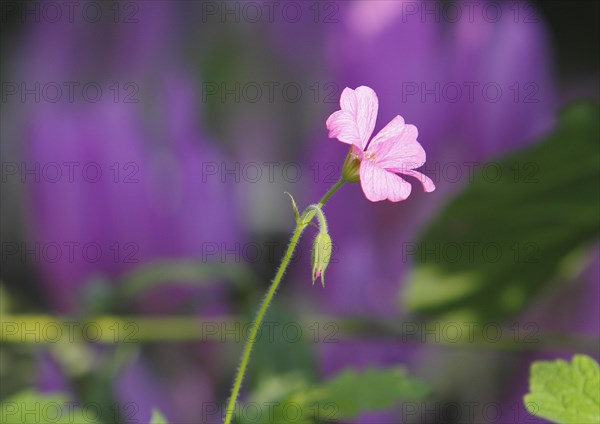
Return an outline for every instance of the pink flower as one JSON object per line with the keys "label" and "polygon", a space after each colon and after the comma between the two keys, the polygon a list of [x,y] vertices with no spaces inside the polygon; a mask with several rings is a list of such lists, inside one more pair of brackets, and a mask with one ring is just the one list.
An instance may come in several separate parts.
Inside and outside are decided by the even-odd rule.
{"label": "pink flower", "polygon": [[359,172],[362,189],[367,199],[374,202],[387,199],[394,202],[405,200],[411,194],[411,184],[396,174],[401,174],[418,178],[426,192],[435,191],[435,185],[430,178],[415,170],[425,163],[426,153],[417,140],[418,130],[414,125],[405,124],[404,119],[399,115],[386,125],[374,138],[370,139],[373,132],[378,111],[378,99],[376,93],[369,87],[361,86],[355,89],[345,88],[341,95],[340,104],[341,110],[335,112],[328,118],[326,123],[330,138],[335,138],[344,143],[352,145],[352,155],[360,161]]}

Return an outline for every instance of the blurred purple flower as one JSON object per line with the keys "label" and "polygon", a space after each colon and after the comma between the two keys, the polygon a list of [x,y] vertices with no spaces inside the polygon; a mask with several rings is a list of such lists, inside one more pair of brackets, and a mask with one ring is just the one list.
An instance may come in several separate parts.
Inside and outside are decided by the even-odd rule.
{"label": "blurred purple flower", "polygon": [[217,180],[207,184],[202,181],[202,163],[222,161],[222,157],[206,138],[181,118],[194,113],[177,113],[183,108],[192,106],[187,101],[188,84],[178,77],[172,77],[166,84],[162,98],[164,109],[155,112],[163,118],[151,124],[149,119],[145,122],[137,106],[117,103],[100,103],[92,105],[56,105],[46,108],[38,107],[31,115],[27,161],[42,167],[49,163],[71,163],[74,169],[72,182],[65,175],[54,183],[45,179],[31,184],[32,239],[44,247],[57,242],[62,248],[69,243],[73,243],[74,259],[62,258],[56,262],[45,260],[40,263],[44,282],[54,303],[64,312],[77,310],[78,290],[85,281],[97,274],[115,277],[138,264],[161,258],[199,258],[205,242],[222,242],[234,240],[235,229],[231,212],[228,207],[226,188]]}
{"label": "blurred purple flower", "polygon": [[[169,48],[157,49],[156,44],[173,43],[173,8],[169,3],[145,2],[139,4],[137,24],[108,26],[118,41],[115,49],[109,49],[94,25],[79,23],[62,25],[45,23],[34,26],[25,49],[29,54],[22,59],[22,74],[27,81],[76,82],[79,88],[90,82],[102,88],[99,102],[87,101],[78,96],[71,102],[66,95],[57,103],[44,102],[28,104],[28,133],[23,155],[29,168],[58,165],[63,175],[55,182],[43,177],[40,182],[29,179],[30,241],[44,247],[58,244],[63,255],[60,260],[39,260],[42,278],[53,305],[61,312],[76,312],[82,287],[91,278],[99,275],[113,278],[138,265],[157,259],[200,258],[205,242],[224,243],[239,239],[227,187],[217,179],[203,181],[203,164],[223,162],[224,157],[196,124],[200,115],[196,105],[196,84],[169,58]],[[171,296],[152,297],[152,309],[169,309],[168,302],[175,303],[178,291],[171,290]],[[152,76],[144,70],[154,69]]]}
{"label": "blurred purple flower", "polygon": [[[15,72],[30,85],[37,81],[57,84],[63,88],[63,97],[57,102],[27,102],[22,108],[27,121],[21,155],[28,168],[41,171],[41,179],[27,176],[28,243],[41,245],[42,257],[36,262],[43,287],[54,312],[77,315],[88,313],[81,296],[87,284],[97,276],[113,280],[134,268],[157,259],[191,259],[201,261],[206,243],[230,246],[241,238],[230,198],[230,188],[218,179],[203,180],[204,163],[221,164],[226,158],[198,124],[201,114],[197,107],[197,83],[185,68],[178,64],[173,53],[177,23],[172,2],[138,2],[137,24],[116,24],[104,20],[96,26],[86,22],[66,23],[39,23],[30,26]],[[173,381],[166,382],[151,372],[145,357],[126,365],[115,382],[115,395],[120,403],[132,401],[140,408],[141,421],[148,422],[150,406],[164,407],[166,415],[179,418],[197,417],[198,404],[213,400],[212,386],[201,366],[186,371],[190,380],[181,388]],[[143,297],[137,310],[146,313],[173,312],[179,304],[188,300],[189,290],[167,288]],[[45,361],[40,368],[38,387],[67,389],[58,369],[49,366]],[[214,313],[225,308],[226,287],[220,285],[201,292],[209,300],[202,312]],[[102,93],[97,102],[81,98],[81,88],[89,83],[101,87]],[[195,403],[176,395],[174,399],[165,399],[165,392],[179,393],[194,388]],[[69,101],[65,82],[76,82],[75,100]],[[43,249],[57,245],[63,255],[55,261],[50,259],[52,251]],[[62,173],[59,179],[51,172],[58,168]]]}

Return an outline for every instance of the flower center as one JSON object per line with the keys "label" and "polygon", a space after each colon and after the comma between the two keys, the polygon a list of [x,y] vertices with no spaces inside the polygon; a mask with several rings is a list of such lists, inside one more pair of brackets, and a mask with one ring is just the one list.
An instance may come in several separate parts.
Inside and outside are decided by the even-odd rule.
{"label": "flower center", "polygon": [[365,152],[364,153],[364,158],[371,161],[375,163],[376,159],[375,153],[367,151]]}

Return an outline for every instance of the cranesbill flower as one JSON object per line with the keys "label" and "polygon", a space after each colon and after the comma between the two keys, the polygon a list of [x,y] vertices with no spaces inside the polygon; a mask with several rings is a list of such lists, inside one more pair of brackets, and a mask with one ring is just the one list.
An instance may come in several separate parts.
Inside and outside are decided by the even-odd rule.
{"label": "cranesbill flower", "polygon": [[[366,197],[373,202],[387,199],[394,202],[405,200],[411,194],[411,185],[397,173],[418,178],[426,192],[435,191],[435,185],[430,178],[415,170],[425,163],[426,153],[417,140],[418,130],[414,125],[406,124],[399,114],[383,128],[374,138],[369,140],[374,130],[378,109],[378,99],[375,91],[365,85],[355,89],[345,88],[341,95],[340,104],[341,110],[334,112],[326,122],[330,138],[336,138],[340,141],[352,145],[351,155],[360,162],[359,171],[361,186]],[[356,163],[347,159],[344,168],[356,168]]]}

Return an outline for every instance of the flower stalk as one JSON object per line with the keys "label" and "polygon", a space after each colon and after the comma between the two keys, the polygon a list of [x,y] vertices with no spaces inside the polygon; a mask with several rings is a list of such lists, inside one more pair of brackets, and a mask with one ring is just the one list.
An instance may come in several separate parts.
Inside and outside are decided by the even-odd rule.
{"label": "flower stalk", "polygon": [[224,420],[224,424],[231,424],[237,400],[241,386],[250,357],[251,352],[259,330],[267,310],[285,273],[302,234],[306,227],[311,223],[316,214],[319,220],[321,234],[323,230],[327,233],[327,225],[323,214],[321,208],[336,191],[344,184],[344,180],[340,179],[321,199],[317,204],[311,205],[299,216],[298,211],[294,200],[290,195],[296,219],[296,226],[283,258],[274,278],[258,310],[255,320],[253,321],[251,331],[244,347],[239,367],[235,377],[231,395],[228,402]]}

